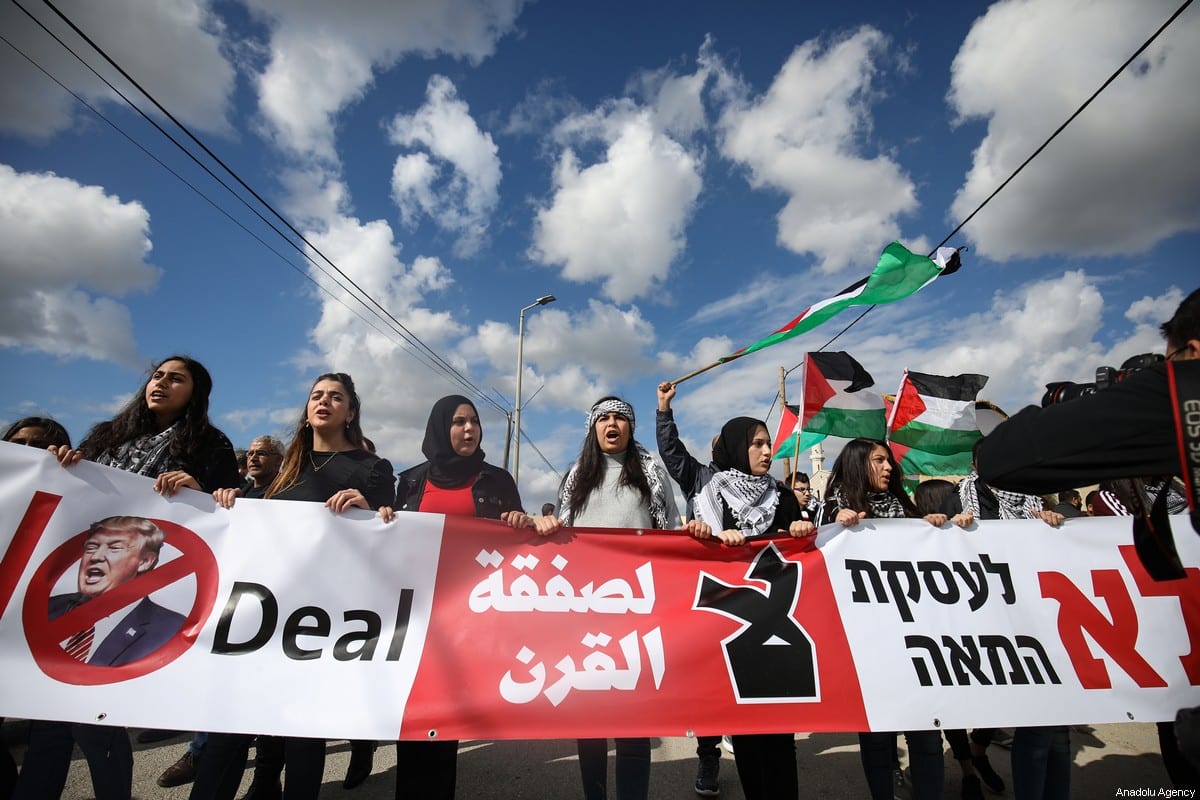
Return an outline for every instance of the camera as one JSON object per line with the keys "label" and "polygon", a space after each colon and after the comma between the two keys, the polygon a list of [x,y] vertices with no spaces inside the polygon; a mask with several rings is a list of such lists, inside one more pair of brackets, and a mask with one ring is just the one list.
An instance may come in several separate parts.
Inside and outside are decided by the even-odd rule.
{"label": "camera", "polygon": [[1055,382],[1046,384],[1046,391],[1041,400],[1042,408],[1096,393],[1123,380],[1133,373],[1157,363],[1164,361],[1164,355],[1152,353],[1144,353],[1129,358],[1117,369],[1110,366],[1097,367],[1095,382],[1091,383]]}

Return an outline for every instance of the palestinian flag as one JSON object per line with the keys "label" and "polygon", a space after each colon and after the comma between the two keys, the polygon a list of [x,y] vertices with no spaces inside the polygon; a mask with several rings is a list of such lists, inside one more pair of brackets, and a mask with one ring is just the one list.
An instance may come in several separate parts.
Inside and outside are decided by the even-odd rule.
{"label": "palestinian flag", "polygon": [[720,359],[720,364],[787,340],[813,329],[848,307],[888,303],[904,298],[922,288],[940,275],[954,273],[961,265],[958,250],[953,248],[939,248],[933,258],[913,254],[896,241],[885,248],[873,272],[832,297],[813,304],[785,326],[759,341]]}
{"label": "palestinian flag", "polygon": [[889,446],[904,475],[922,475],[931,477],[954,476],[962,476],[968,474],[971,468],[971,451],[944,456],[910,448],[890,440]]}
{"label": "palestinian flag", "polygon": [[773,460],[784,458],[795,458],[799,452],[809,449],[825,439],[826,435],[800,431],[800,406],[785,404],[780,422],[774,441]]}
{"label": "palestinian flag", "polygon": [[882,395],[867,390],[874,385],[873,377],[854,359],[846,352],[818,352],[806,354],[801,431],[850,438],[865,437],[883,440],[886,430],[886,422]]}
{"label": "palestinian flag", "polygon": [[966,454],[968,472],[970,464],[969,456],[974,443],[981,438],[975,414],[976,397],[987,381],[987,376],[968,374],[947,377],[906,371],[888,423],[889,440],[926,454],[945,457]]}

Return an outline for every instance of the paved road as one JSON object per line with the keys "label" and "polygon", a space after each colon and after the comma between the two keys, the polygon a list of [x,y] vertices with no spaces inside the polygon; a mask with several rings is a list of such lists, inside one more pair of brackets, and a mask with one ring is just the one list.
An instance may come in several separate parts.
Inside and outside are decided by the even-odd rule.
{"label": "paved road", "polygon": [[[461,800],[552,800],[581,797],[574,741],[464,742],[460,750],[457,797]],[[1115,797],[1117,788],[1170,788],[1160,757],[1154,724],[1131,723],[1077,728],[1072,733],[1073,756],[1072,797],[1088,799]],[[797,741],[802,797],[839,800],[866,797],[855,734],[800,734]],[[347,743],[333,740],[329,745],[322,799],[384,800],[395,797],[394,747],[381,745],[376,755],[374,773],[362,786],[348,792],[340,786],[350,756]],[[651,798],[695,798],[692,788],[695,772],[694,743],[691,739],[654,739]],[[187,739],[182,737],[152,745],[135,745],[135,797],[142,799],[184,800],[190,787],[163,789],[155,785],[155,778],[185,751]],[[92,797],[86,764],[77,751],[63,798],[81,800]],[[727,800],[743,800],[732,757],[721,758],[720,795]],[[4,724],[4,739],[19,762],[22,756],[26,723],[10,720]],[[945,798],[959,798],[959,772],[947,749]],[[993,765],[1007,781],[1009,777],[1008,751],[993,746],[990,752]],[[250,784],[248,770],[242,791]]]}

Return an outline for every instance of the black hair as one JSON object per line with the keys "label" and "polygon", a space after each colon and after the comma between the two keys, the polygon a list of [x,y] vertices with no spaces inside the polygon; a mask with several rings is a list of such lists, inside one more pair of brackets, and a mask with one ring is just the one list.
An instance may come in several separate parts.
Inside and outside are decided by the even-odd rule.
{"label": "black hair", "polygon": [[827,496],[831,496],[835,488],[840,490],[843,507],[859,512],[869,511],[869,496],[877,493],[870,481],[869,457],[877,445],[883,448],[892,466],[887,491],[899,501],[908,517],[922,517],[904,489],[902,471],[884,441],[866,438],[856,438],[846,444],[834,465],[828,486]]}
{"label": "black hair", "polygon": [[198,469],[202,466],[197,460],[216,430],[208,417],[209,400],[213,384],[210,373],[199,361],[184,355],[173,355],[161,360],[148,374],[140,389],[111,420],[97,424],[88,432],[79,447],[85,459],[92,460],[135,438],[160,431],[158,420],[147,404],[146,389],[154,374],[167,362],[176,361],[183,363],[193,382],[192,395],[178,419],[179,427],[172,437],[169,449],[171,460],[186,471]]}
{"label": "black hair", "polygon": [[[600,448],[593,423],[589,428],[582,443],[577,463],[575,483],[565,505],[571,519],[576,518],[586,506],[592,492],[602,485],[605,473],[604,453]],[[632,436],[632,420],[631,425],[631,436],[618,484],[628,486],[640,492],[646,503],[651,503],[652,497],[649,482],[636,451],[636,444]],[[611,400],[622,400],[615,396],[604,396],[592,406]]]}
{"label": "black hair", "polygon": [[1065,489],[1067,490],[1060,491],[1057,498],[1059,503],[1069,503],[1075,500],[1081,500],[1079,492],[1074,489]]}
{"label": "black hair", "polygon": [[937,478],[922,481],[916,488],[913,497],[914,503],[919,513],[923,516],[940,513],[946,499],[955,492],[956,485],[948,480]]}
{"label": "black hair", "polygon": [[2,441],[9,442],[22,429],[32,427],[42,428],[46,433],[48,445],[71,447],[70,437],[64,426],[53,419],[44,417],[26,417],[12,424],[3,434]]}
{"label": "black hair", "polygon": [[1181,303],[1174,313],[1171,319],[1161,325],[1160,329],[1168,344],[1174,346],[1184,346],[1189,340],[1200,339],[1200,289],[1195,289]]}

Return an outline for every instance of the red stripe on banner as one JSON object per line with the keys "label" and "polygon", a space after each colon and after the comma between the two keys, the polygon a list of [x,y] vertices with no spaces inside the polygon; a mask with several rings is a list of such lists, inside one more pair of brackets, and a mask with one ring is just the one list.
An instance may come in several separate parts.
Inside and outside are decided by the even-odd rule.
{"label": "red stripe on banner", "polygon": [[749,733],[785,730],[866,730],[867,722],[858,678],[822,555],[790,537],[734,549],[671,532],[640,535],[582,528],[547,539],[532,535],[515,545],[485,521],[447,517],[429,633],[401,732],[404,739],[537,738]]}
{"label": "red stripe on banner", "polygon": [[62,497],[58,495],[40,491],[35,493],[0,563],[0,615],[4,614],[17,584],[39,540]]}

